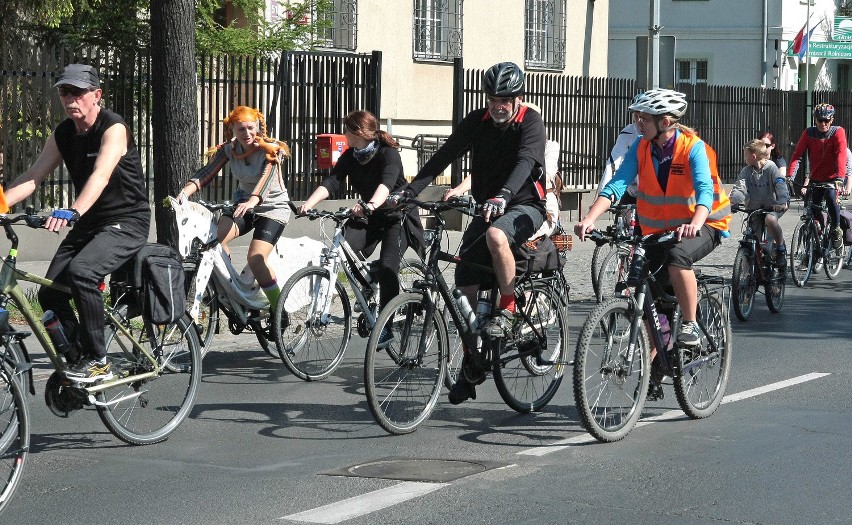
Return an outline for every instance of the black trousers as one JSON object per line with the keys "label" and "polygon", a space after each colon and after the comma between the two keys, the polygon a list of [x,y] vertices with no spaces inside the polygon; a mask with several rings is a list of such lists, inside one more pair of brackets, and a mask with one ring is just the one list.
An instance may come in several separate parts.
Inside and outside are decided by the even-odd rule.
{"label": "black trousers", "polygon": [[[57,283],[67,285],[71,291],[71,295],[48,287],[41,287],[38,295],[42,308],[53,310],[59,319],[68,338],[76,344],[82,355],[99,359],[106,356],[104,304],[102,292],[97,288],[100,282],[136,254],[147,241],[149,225],[149,217],[135,218],[123,217],[89,228],[74,227],[60,245],[47,271],[46,277]],[[78,323],[70,304],[72,297],[81,318]]]}
{"label": "black trousers", "polygon": [[375,220],[368,222],[350,219],[346,224],[345,237],[351,248],[369,258],[381,241],[381,249],[376,268],[376,277],[380,286],[380,307],[386,305],[391,299],[399,294],[399,284],[398,275],[402,257],[409,245],[404,222],[381,221]]}

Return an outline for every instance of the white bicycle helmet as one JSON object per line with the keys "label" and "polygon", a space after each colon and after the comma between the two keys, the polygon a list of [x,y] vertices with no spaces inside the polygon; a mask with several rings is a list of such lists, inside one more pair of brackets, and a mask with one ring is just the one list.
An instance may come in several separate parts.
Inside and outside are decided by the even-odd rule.
{"label": "white bicycle helmet", "polygon": [[647,113],[653,115],[672,115],[679,118],[685,113],[688,105],[686,99],[686,94],[668,89],[652,89],[635,96],[633,103],[627,108],[631,111]]}

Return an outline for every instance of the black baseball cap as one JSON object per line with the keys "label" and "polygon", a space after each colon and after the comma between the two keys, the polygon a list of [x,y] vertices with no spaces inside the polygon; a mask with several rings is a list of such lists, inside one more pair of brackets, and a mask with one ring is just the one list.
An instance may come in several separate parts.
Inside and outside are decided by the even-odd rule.
{"label": "black baseball cap", "polygon": [[91,66],[83,64],[68,64],[64,69],[54,87],[62,85],[71,85],[80,88],[85,88],[96,89],[100,88],[100,82],[97,70]]}

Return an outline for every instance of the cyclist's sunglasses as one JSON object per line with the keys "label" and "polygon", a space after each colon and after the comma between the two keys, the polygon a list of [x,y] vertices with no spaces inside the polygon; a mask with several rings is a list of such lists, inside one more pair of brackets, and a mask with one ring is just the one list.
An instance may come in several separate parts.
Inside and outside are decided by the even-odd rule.
{"label": "cyclist's sunglasses", "polygon": [[63,85],[58,87],[59,96],[62,97],[70,96],[74,98],[78,98],[83,96],[92,90],[85,88],[81,88],[67,85]]}
{"label": "cyclist's sunglasses", "polygon": [[829,123],[833,120],[831,119],[817,119],[817,122],[820,123]]}

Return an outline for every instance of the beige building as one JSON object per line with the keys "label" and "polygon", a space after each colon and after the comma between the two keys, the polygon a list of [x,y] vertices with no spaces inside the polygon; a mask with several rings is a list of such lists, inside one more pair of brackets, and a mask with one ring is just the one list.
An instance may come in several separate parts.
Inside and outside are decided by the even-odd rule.
{"label": "beige building", "polygon": [[[460,56],[466,69],[485,69],[500,61],[514,61],[526,71],[598,77],[607,77],[608,13],[609,0],[334,0],[335,7],[327,40],[329,48],[359,53],[382,52],[381,124],[398,137],[414,137],[419,134],[448,134],[451,129],[453,97],[453,60]],[[412,151],[403,151],[406,175],[416,174],[416,154]],[[410,145],[410,140],[402,139],[403,146]]]}

